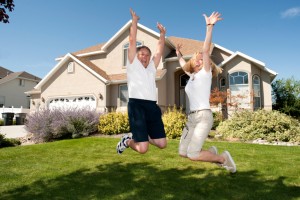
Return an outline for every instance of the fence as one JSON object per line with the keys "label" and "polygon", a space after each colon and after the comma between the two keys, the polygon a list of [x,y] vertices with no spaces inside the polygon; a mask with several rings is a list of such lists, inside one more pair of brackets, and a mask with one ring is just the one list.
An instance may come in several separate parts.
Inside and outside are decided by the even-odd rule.
{"label": "fence", "polygon": [[0,107],[0,119],[4,119],[2,117],[2,113],[16,113],[14,114],[21,113],[26,113],[26,114],[30,112],[30,109],[26,108],[23,108],[22,106],[19,108],[10,107],[12,108],[5,108],[4,105],[1,109]]}

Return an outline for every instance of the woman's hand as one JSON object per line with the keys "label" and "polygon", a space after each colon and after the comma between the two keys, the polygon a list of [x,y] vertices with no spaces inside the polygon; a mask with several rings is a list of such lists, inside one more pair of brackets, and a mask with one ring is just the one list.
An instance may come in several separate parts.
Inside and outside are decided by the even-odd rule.
{"label": "woman's hand", "polygon": [[224,19],[220,17],[221,15],[221,14],[217,12],[213,12],[208,18],[205,13],[204,15],[203,13],[204,18],[205,16],[206,24],[209,25],[213,25],[217,23],[219,21]]}
{"label": "woman's hand", "polygon": [[179,43],[176,45],[176,52],[177,56],[180,56],[181,54],[180,48],[181,49],[183,45]]}

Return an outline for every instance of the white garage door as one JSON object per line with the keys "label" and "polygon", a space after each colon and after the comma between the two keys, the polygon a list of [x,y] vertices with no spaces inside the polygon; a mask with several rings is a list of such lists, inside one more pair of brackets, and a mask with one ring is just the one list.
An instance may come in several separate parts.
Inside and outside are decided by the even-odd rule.
{"label": "white garage door", "polygon": [[48,107],[50,109],[63,109],[76,108],[81,109],[83,108],[96,109],[96,101],[94,96],[79,96],[77,97],[69,97],[53,98],[49,100]]}

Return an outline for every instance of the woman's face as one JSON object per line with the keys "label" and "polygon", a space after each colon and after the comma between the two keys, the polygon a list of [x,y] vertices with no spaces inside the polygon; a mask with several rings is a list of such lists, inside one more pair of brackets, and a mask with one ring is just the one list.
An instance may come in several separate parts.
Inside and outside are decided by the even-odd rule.
{"label": "woman's face", "polygon": [[203,57],[202,53],[197,53],[194,59],[194,68],[193,66],[194,70],[194,71],[198,69],[196,68],[199,68],[199,70],[202,65],[203,61]]}

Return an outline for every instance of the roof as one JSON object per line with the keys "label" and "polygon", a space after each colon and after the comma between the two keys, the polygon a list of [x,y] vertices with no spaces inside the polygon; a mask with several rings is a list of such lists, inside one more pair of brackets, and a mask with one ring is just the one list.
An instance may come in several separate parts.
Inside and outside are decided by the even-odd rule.
{"label": "roof", "polygon": [[6,76],[11,73],[13,73],[13,71],[11,71],[5,68],[0,66],[0,79]]}
{"label": "roof", "polygon": [[75,57],[83,63],[92,70],[102,77],[107,80],[110,80],[110,78],[104,70],[103,70],[99,67],[98,67],[90,61],[84,58],[79,57],[72,54]]}
{"label": "roof", "polygon": [[25,79],[35,81],[37,82],[41,81],[41,78],[35,76],[24,71],[22,72],[13,72],[1,79],[0,80],[0,84],[6,83],[7,82],[18,78],[19,79]]}
{"label": "roof", "polygon": [[172,36],[167,38],[173,43],[176,48],[177,44],[183,44],[181,51],[182,55],[185,56],[190,55],[194,55],[192,54],[198,51],[202,51],[203,45],[204,42],[202,41],[191,39],[176,37]]}

